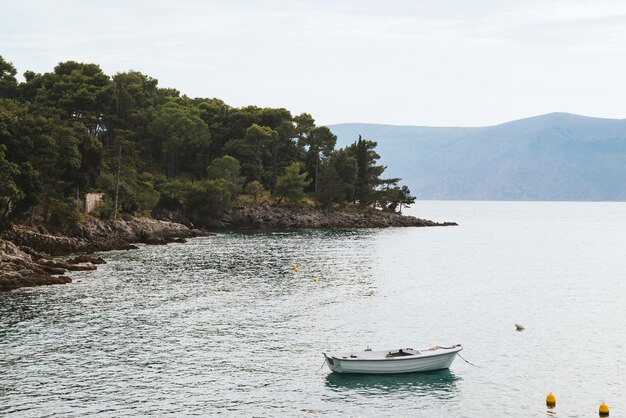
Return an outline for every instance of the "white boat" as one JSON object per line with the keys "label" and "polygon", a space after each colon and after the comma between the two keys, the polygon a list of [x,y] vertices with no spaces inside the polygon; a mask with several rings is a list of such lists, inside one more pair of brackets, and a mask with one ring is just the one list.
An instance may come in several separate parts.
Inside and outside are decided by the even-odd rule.
{"label": "white boat", "polygon": [[410,348],[405,348],[389,350],[380,350],[374,351],[369,348],[363,351],[323,353],[327,365],[332,372],[350,374],[389,374],[423,372],[445,369],[449,368],[457,353],[463,349],[461,344],[448,347],[437,346],[425,349],[417,350]]}

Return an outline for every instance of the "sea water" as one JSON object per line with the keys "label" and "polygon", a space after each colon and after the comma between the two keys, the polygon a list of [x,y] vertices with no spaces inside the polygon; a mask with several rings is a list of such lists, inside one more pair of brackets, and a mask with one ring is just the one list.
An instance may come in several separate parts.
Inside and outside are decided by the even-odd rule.
{"label": "sea water", "polygon": [[[269,416],[586,417],[597,416],[598,405],[605,400],[614,416],[626,416],[626,203],[499,202],[418,202],[409,213],[437,221],[457,221],[458,227],[242,232],[226,232],[167,246],[142,246],[139,250],[102,253],[108,262],[96,271],[72,273],[72,284],[23,289],[0,294],[0,415],[32,416],[223,415]],[[457,357],[449,371],[393,376],[347,376],[331,374],[323,363],[322,351],[402,347],[422,348],[463,343],[462,355],[476,367]],[[549,391],[556,395],[557,408],[547,411],[544,400]],[[514,323],[520,323],[527,329],[517,333]]]}

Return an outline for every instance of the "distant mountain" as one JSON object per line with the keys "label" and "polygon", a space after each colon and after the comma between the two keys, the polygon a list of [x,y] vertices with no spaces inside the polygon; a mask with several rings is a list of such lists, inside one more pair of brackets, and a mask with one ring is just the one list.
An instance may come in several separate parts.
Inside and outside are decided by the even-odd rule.
{"label": "distant mountain", "polygon": [[525,200],[601,201],[606,200],[619,201],[626,200],[626,120],[594,118],[564,113],[552,113],[488,127],[470,128],[403,126],[349,123],[328,126],[338,137],[338,145],[345,146],[355,141],[360,133],[365,138],[377,141],[382,163],[388,166],[386,177],[401,177],[419,199]]}

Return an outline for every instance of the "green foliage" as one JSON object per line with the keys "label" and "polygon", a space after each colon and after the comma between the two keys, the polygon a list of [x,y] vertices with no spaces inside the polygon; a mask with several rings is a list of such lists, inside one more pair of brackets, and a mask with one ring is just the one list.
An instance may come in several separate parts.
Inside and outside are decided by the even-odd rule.
{"label": "green foliage", "polygon": [[204,174],[208,160],[208,155],[210,143],[210,135],[207,125],[199,116],[197,110],[174,102],[170,102],[156,108],[153,118],[147,128],[150,142],[149,146],[152,159],[158,164],[165,175],[171,178],[182,174],[186,174],[200,179]]}
{"label": "green foliage", "polygon": [[158,81],[137,71],[128,71],[130,72],[119,73],[112,77],[112,81],[115,88],[117,100],[117,105],[113,111],[107,117],[107,124],[110,129],[116,129],[125,130],[133,133],[135,141],[140,141],[145,138],[148,124],[156,106],[163,104],[160,99],[157,85]]}
{"label": "green foliage", "polygon": [[46,107],[59,109],[65,118],[80,121],[88,130],[91,135],[95,135],[107,128],[103,124],[105,114],[111,112],[116,102],[115,88],[109,76],[103,73],[99,66],[95,64],[80,63],[73,61],[68,61],[57,64],[52,73],[38,74],[30,74],[23,89],[26,93],[26,99]]}
{"label": "green foliage", "polygon": [[351,154],[348,150],[343,149],[338,151],[331,156],[330,163],[335,170],[338,176],[344,184],[344,190],[345,200],[350,201],[354,201],[355,190],[358,171],[356,159]]}
{"label": "green foliage", "polygon": [[209,179],[217,180],[221,179],[227,182],[231,191],[231,195],[233,199],[236,199],[237,195],[241,192],[245,179],[244,177],[240,176],[240,164],[236,159],[228,155],[212,160],[207,169],[207,174]]}
{"label": "green foliage", "polygon": [[306,167],[312,178],[314,187],[312,191],[317,192],[319,189],[318,179],[319,175],[319,169],[322,162],[331,155],[335,148],[337,137],[331,132],[329,128],[323,126],[311,129],[308,134],[299,140],[299,144],[306,149],[305,157]]}
{"label": "green foliage", "polygon": [[346,184],[338,174],[335,168],[331,165],[324,165],[319,173],[319,186],[318,191],[314,193],[315,198],[319,201],[322,206],[329,209],[334,204],[345,201],[346,195]]}
{"label": "green foliage", "polygon": [[285,174],[277,178],[277,181],[274,194],[278,197],[278,203],[280,203],[284,197],[292,201],[296,202],[304,197],[304,189],[310,184],[310,180],[307,180],[308,173],[305,172],[300,174],[302,164],[295,162],[285,168]]}
{"label": "green foliage", "polygon": [[[123,167],[122,173],[120,177],[118,201],[118,211],[131,214],[149,214],[159,201],[161,197],[159,192],[155,190],[153,184],[135,173],[132,168]],[[116,188],[117,181],[116,176],[112,173],[102,173],[96,184],[98,189],[104,192],[107,197],[114,197]]]}
{"label": "green foliage", "polygon": [[188,192],[190,182],[179,179],[169,180],[163,178],[157,179],[155,187],[160,194],[160,199],[157,205],[159,208],[174,211],[183,211],[185,207],[187,199],[187,190]]}
{"label": "green foliage", "polygon": [[187,202],[187,207],[190,217],[194,222],[203,223],[210,217],[216,217],[222,214],[226,210],[232,207],[231,192],[229,183],[221,178],[217,180],[206,180],[192,183],[188,190],[186,198]]}
{"label": "green foliage", "polygon": [[234,183],[240,182],[240,169],[241,169],[239,161],[235,158],[228,155],[214,159],[207,168],[207,175],[209,179],[222,179]]}
{"label": "green foliage", "polygon": [[261,182],[268,188],[272,186],[271,180],[275,173],[269,171],[264,174],[264,168],[271,165],[272,151],[278,139],[278,133],[270,127],[253,124],[245,130],[245,136],[241,139],[234,139],[227,142],[224,147],[224,152],[237,158],[241,164],[241,174],[245,177],[247,182],[256,180]]}
{"label": "green foliage", "polygon": [[47,201],[46,208],[49,218],[47,221],[50,226],[61,229],[68,227],[77,223],[80,221],[82,214],[82,206],[80,201],[72,197],[62,198],[52,197]]}
{"label": "green foliage", "polygon": [[91,215],[103,220],[112,219],[114,212],[114,201],[110,197],[106,196],[98,203],[95,209],[91,213]]}
{"label": "green foliage", "polygon": [[341,206],[351,202],[363,206],[377,205],[386,210],[396,210],[415,201],[408,190],[380,177],[385,168],[377,164],[376,142],[361,139],[345,149],[336,151],[336,136],[326,127],[317,127],[312,116],[306,113],[294,116],[287,109],[250,106],[235,108],[216,98],[190,98],[173,89],[159,87],[156,79],[136,71],[121,72],[109,77],[96,64],[71,61],[61,62],[51,72],[24,71],[24,82],[18,82],[14,66],[0,56],[0,221],[6,228],[10,223],[29,219],[58,226],[72,224],[79,216],[76,202],[89,192],[102,192],[106,195],[95,215],[106,218],[113,214],[116,191],[119,211],[123,214],[148,214],[152,211],[170,210],[202,223],[230,208],[247,183],[245,190],[254,202],[274,196],[280,203],[284,198],[296,203],[310,193],[325,207]]}
{"label": "green foliage", "polygon": [[265,190],[260,182],[256,181],[251,181],[253,182],[248,183],[246,187],[246,193],[253,197],[253,201],[255,204],[258,202],[258,198],[264,194]]}
{"label": "green foliage", "polygon": [[160,193],[154,189],[152,184],[148,181],[142,181],[141,180],[131,183],[133,195],[137,206],[136,212],[140,212],[144,214],[150,214],[153,208],[156,206],[160,199]]}
{"label": "green foliage", "polygon": [[43,194],[43,186],[40,174],[32,167],[30,163],[26,162],[19,165],[19,173],[15,179],[15,181],[19,189],[23,194],[24,197],[14,202],[9,218],[15,221],[21,220],[28,214],[32,213],[32,210],[38,205]]}
{"label": "green foliage", "polygon": [[[101,145],[88,135],[84,126],[73,120],[64,121],[55,111],[37,106],[12,100],[0,99],[0,144],[4,145],[13,162],[19,166],[19,176],[15,179],[24,196],[14,207],[12,214],[13,220],[17,220],[23,214],[30,213],[38,204],[44,212],[49,213],[53,210],[64,210],[70,206],[55,203],[61,201],[70,196],[75,197],[78,190],[92,184],[99,170]],[[55,217],[44,217],[54,223]],[[63,213],[57,218],[64,219]],[[54,208],[49,207],[54,203]]]}
{"label": "green foliage", "polygon": [[400,188],[398,203],[399,205],[399,209],[400,213],[402,212],[402,208],[403,206],[407,206],[407,207],[415,203],[416,199],[416,197],[412,195],[410,190],[408,186],[404,185]]}
{"label": "green foliage", "polygon": [[11,63],[6,61],[1,55],[0,57],[0,98],[13,98],[17,95],[18,87],[17,80],[14,76],[18,73],[15,68]]}
{"label": "green foliage", "polygon": [[15,203],[24,198],[24,193],[19,189],[15,180],[20,172],[17,165],[6,160],[6,146],[0,144],[0,230],[5,229],[8,225],[8,219]]}
{"label": "green foliage", "polygon": [[358,141],[351,145],[347,149],[356,161],[357,173],[354,191],[353,201],[362,206],[372,205],[377,200],[376,189],[381,183],[380,177],[384,171],[386,167],[375,164],[380,157],[374,150],[377,144],[375,141],[363,140],[360,135]]}

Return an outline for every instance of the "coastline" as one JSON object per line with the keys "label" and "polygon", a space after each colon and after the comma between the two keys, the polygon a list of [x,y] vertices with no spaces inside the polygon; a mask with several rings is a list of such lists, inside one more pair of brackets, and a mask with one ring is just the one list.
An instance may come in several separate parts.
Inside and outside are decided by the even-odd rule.
{"label": "coastline", "polygon": [[416,227],[451,226],[459,226],[454,222],[448,222],[438,223],[430,220],[422,219],[393,212],[384,212],[377,210],[344,211],[323,210],[308,208],[288,208],[271,206],[267,204],[247,207],[232,208],[209,226],[215,228],[248,229],[326,229],[343,228],[347,229],[360,228]]}
{"label": "coastline", "polygon": [[[196,229],[190,224],[140,217],[126,216],[122,219],[104,221],[93,218],[60,231],[52,233],[41,227],[14,226],[0,238],[0,292],[33,286],[70,283],[72,279],[64,274],[68,271],[95,270],[98,264],[106,263],[103,259],[87,255],[99,251],[138,249],[134,244],[162,245],[172,242],[184,242],[188,238],[213,235],[205,229]],[[457,226],[453,221],[441,223],[399,214],[376,211],[331,211],[308,208],[290,208],[274,207],[265,204],[231,209],[219,218],[209,220],[205,226],[214,229],[261,229],[340,229],[409,227]],[[84,254],[67,261],[56,259],[70,254]]]}

